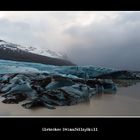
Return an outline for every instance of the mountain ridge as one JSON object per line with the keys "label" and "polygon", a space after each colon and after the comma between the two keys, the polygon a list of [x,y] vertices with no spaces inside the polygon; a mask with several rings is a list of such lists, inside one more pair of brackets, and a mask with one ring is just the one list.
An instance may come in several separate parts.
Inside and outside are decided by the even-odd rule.
{"label": "mountain ridge", "polygon": [[0,59],[11,60],[18,61],[33,62],[52,65],[57,65],[61,66],[65,65],[67,66],[76,65],[74,64],[68,60],[64,60],[63,58],[57,58],[44,55],[35,53],[32,52],[34,51],[29,51],[28,49],[28,52],[25,46],[25,48],[23,47],[20,49],[21,46],[16,44],[5,42],[7,41],[1,40],[0,41]]}

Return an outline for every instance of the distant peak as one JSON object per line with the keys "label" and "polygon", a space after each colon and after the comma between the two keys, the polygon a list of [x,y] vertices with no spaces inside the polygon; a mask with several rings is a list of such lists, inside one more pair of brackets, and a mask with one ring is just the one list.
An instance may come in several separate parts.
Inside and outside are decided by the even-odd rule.
{"label": "distant peak", "polygon": [[26,46],[24,46],[9,42],[5,41],[1,39],[0,40],[0,48],[3,48],[1,47],[10,49],[14,50],[12,49],[16,50],[20,50],[25,51],[31,53],[37,54],[40,55],[54,58],[58,58],[63,59],[63,57],[64,59],[63,54],[47,49],[38,47]]}
{"label": "distant peak", "polygon": [[0,42],[7,42],[5,41],[0,39]]}

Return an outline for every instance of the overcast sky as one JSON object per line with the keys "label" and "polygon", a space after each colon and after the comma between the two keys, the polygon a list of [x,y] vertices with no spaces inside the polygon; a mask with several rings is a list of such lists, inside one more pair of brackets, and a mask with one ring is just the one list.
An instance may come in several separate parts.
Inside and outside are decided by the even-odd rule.
{"label": "overcast sky", "polygon": [[77,12],[73,11],[59,11],[61,12],[55,11],[54,12],[48,11],[40,11],[24,12],[20,11],[12,12],[4,12],[0,11],[0,39],[3,39],[7,41],[23,45],[27,45],[36,47],[40,47],[50,49],[58,52],[62,52],[66,53],[70,60],[77,64],[82,65],[91,65],[107,67],[123,69],[140,70],[140,12],[127,11],[123,12],[119,11],[97,11],[87,12],[81,11]]}

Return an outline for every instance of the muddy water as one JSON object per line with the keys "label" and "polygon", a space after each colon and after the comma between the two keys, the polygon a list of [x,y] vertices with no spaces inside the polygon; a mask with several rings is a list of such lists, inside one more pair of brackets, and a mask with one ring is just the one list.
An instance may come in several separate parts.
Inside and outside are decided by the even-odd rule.
{"label": "muddy water", "polygon": [[89,102],[86,102],[71,106],[68,106],[58,107],[54,110],[52,110],[45,108],[26,109],[25,109],[18,104],[5,104],[1,102],[0,103],[0,116],[140,116],[140,83],[134,83],[136,84],[126,87],[119,87],[117,93],[107,93],[99,94],[91,98]]}

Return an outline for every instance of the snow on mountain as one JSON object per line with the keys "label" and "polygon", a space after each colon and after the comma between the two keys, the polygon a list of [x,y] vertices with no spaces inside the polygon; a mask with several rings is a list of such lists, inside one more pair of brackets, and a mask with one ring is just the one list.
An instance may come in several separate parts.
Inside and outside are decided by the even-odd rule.
{"label": "snow on mountain", "polygon": [[5,48],[13,50],[14,52],[14,50],[19,51],[21,50],[24,51],[36,54],[45,56],[49,57],[58,58],[63,58],[63,55],[59,53],[46,49],[38,47],[39,48],[29,46],[25,46],[19,45],[12,43],[7,42],[3,40],[0,40],[0,48],[7,49]]}

